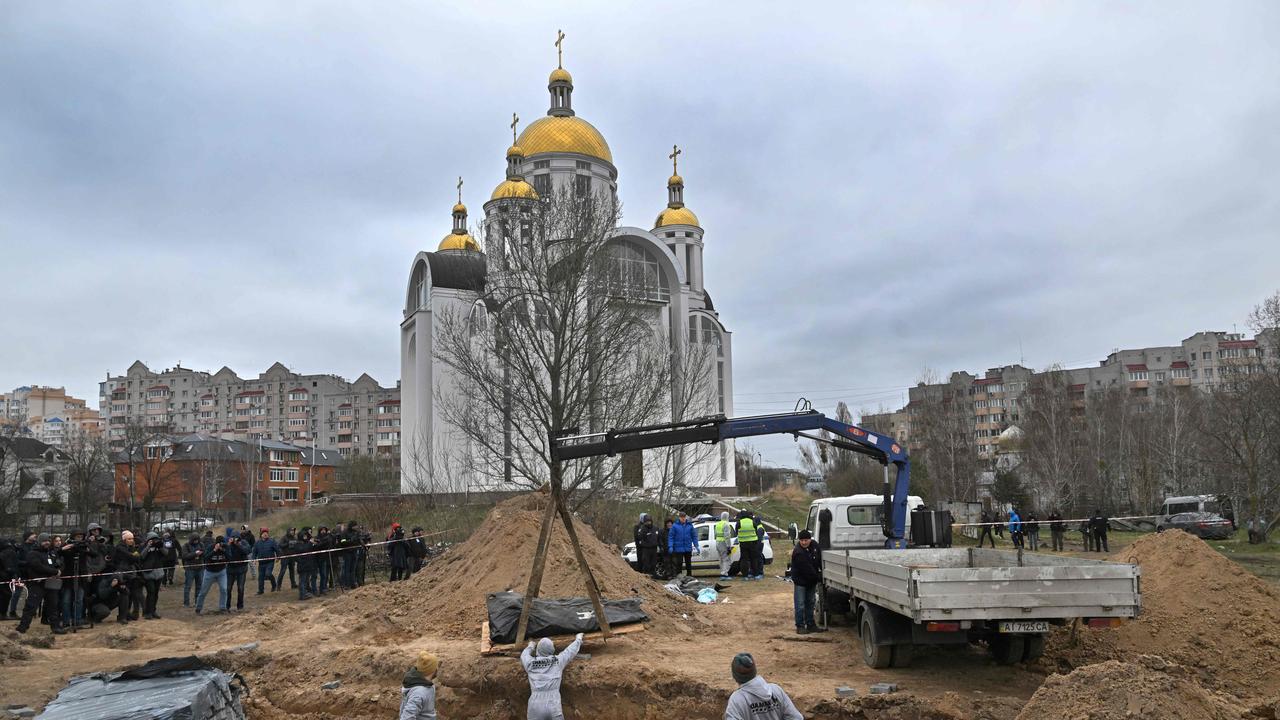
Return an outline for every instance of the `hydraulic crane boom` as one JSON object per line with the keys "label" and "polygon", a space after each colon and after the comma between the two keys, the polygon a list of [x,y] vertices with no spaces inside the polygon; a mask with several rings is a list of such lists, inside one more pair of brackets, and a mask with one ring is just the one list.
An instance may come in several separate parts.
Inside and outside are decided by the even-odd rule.
{"label": "hydraulic crane boom", "polygon": [[[801,436],[875,458],[883,465],[895,467],[893,486],[885,475],[883,526],[887,548],[906,548],[907,499],[909,488],[909,462],[906,450],[893,439],[861,428],[831,419],[816,411],[810,411],[732,418],[719,415],[690,421],[611,430],[607,432],[554,437],[551,442],[551,458],[558,461],[605,455],[611,456],[627,452],[692,443],[716,443],[722,440],[770,434],[789,434]],[[809,435],[805,431],[823,430],[833,434],[833,439]]]}

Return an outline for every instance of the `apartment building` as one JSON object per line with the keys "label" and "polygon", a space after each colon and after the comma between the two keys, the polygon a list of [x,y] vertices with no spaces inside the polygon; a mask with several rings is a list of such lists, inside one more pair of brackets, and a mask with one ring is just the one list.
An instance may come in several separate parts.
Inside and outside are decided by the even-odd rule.
{"label": "apartment building", "polygon": [[[157,509],[177,511],[195,510],[220,517],[229,522],[243,520],[251,504],[256,513],[268,508],[301,507],[311,499],[323,497],[333,491],[341,455],[331,449],[306,447],[270,440],[248,442],[216,438],[206,434],[195,433],[184,436],[157,435],[137,451],[132,464],[123,452],[114,459],[115,477],[113,503],[122,507],[146,503]],[[252,504],[247,496],[250,491],[254,494]]]}
{"label": "apartment building", "polygon": [[266,440],[333,448],[343,456],[384,453],[399,461],[400,386],[384,387],[366,373],[352,382],[334,374],[299,374],[277,362],[255,378],[242,378],[225,366],[213,374],[179,366],[155,372],[138,360],[122,376],[109,376],[100,385],[100,402],[112,447],[122,449],[127,424],[138,418],[153,431],[173,433],[199,433],[219,438],[254,441]]}
{"label": "apartment building", "polygon": [[[1093,367],[1066,368],[1075,407],[1083,413],[1088,396],[1119,388],[1142,408],[1163,388],[1186,387],[1206,390],[1221,382],[1225,372],[1251,372],[1276,359],[1267,355],[1265,347],[1277,347],[1273,329],[1251,338],[1220,331],[1200,331],[1186,338],[1177,345],[1115,350]],[[1016,364],[989,369],[980,377],[965,371],[952,372],[947,383],[924,384],[909,389],[908,407],[892,412],[864,415],[860,421],[909,444],[912,436],[919,434],[918,419],[925,407],[944,407],[956,415],[956,421],[971,424],[975,445],[981,457],[994,458],[1002,432],[1020,422],[1028,387],[1036,372]]]}
{"label": "apartment building", "polygon": [[64,387],[38,386],[22,386],[9,393],[0,394],[0,424],[11,434],[30,435],[45,443],[56,446],[61,445],[65,438],[76,432],[82,432],[92,435],[100,434],[103,425],[98,411],[87,407],[85,400],[68,395]]}

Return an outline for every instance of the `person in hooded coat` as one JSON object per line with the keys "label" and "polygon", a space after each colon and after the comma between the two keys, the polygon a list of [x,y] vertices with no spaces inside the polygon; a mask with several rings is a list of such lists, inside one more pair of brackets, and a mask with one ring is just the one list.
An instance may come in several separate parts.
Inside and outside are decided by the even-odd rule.
{"label": "person in hooded coat", "polygon": [[389,581],[396,581],[408,578],[408,550],[403,529],[399,523],[393,523],[390,532],[387,537],[387,551],[391,569]]}
{"label": "person in hooded coat", "polygon": [[762,678],[758,676],[756,664],[750,653],[738,653],[731,662],[731,674],[739,686],[730,696],[724,715],[724,720],[804,720],[804,716],[799,712],[787,694],[776,684],[768,683]]}
{"label": "person in hooded coat", "polygon": [[521,662],[528,676],[531,692],[527,707],[527,720],[564,720],[561,703],[560,690],[563,673],[568,664],[577,656],[583,641],[583,633],[578,633],[573,642],[557,655],[552,640],[548,638],[542,638],[535,643],[531,640],[521,655]]}
{"label": "person in hooded coat", "polygon": [[162,538],[156,532],[149,532],[146,537],[146,543],[142,550],[138,565],[145,591],[145,600],[142,615],[143,619],[160,619],[156,611],[161,587],[165,577],[167,561],[167,552],[164,547]]}
{"label": "person in hooded coat", "polygon": [[434,680],[438,672],[439,660],[436,655],[423,651],[405,674],[402,683],[399,720],[437,720],[438,716],[435,708],[436,694]]}
{"label": "person in hooded coat", "polygon": [[49,534],[43,533],[37,536],[32,532],[24,544],[20,567],[20,573],[25,579],[27,595],[20,621],[16,629],[18,633],[24,633],[28,631],[32,620],[40,610],[45,594],[45,585],[48,580],[56,577],[59,571],[55,556],[51,553],[52,539]]}

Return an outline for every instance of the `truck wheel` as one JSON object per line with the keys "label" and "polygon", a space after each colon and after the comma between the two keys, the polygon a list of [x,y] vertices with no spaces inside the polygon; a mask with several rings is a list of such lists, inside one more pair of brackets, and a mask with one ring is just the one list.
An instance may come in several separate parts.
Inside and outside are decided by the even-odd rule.
{"label": "truck wheel", "polygon": [[892,667],[899,668],[905,668],[910,666],[914,656],[914,645],[908,643],[892,645]]}
{"label": "truck wheel", "polygon": [[1034,635],[1025,637],[1023,657],[1023,662],[1030,662],[1042,656],[1045,648],[1045,635]]}
{"label": "truck wheel", "polygon": [[990,652],[997,663],[1001,665],[1012,665],[1022,660],[1025,648],[1024,637],[1019,635],[1006,635],[1000,634],[994,636],[988,641]]}
{"label": "truck wheel", "polygon": [[881,629],[875,618],[875,613],[870,610],[865,610],[862,617],[860,633],[864,662],[870,667],[880,669],[890,667],[893,647],[889,645],[881,645],[877,644]]}

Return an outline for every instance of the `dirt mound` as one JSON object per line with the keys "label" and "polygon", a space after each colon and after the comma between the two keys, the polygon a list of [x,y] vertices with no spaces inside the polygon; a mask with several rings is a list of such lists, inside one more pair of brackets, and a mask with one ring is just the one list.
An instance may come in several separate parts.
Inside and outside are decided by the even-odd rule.
{"label": "dirt mound", "polygon": [[[394,633],[405,629],[451,637],[475,637],[487,616],[485,598],[488,593],[510,589],[522,593],[526,590],[543,515],[549,496],[532,492],[501,503],[494,508],[466,542],[452,548],[408,581],[363,588],[325,604],[329,614],[350,618],[352,631],[375,634]],[[659,626],[697,608],[693,603],[672,596],[657,583],[634,571],[613,548],[600,541],[587,524],[575,521],[576,530],[603,597],[615,599],[638,595],[644,598],[643,608]],[[541,598],[581,596],[586,594],[583,579],[563,524],[557,519],[552,532],[540,593]],[[372,607],[397,609],[390,613],[371,612]]]}
{"label": "dirt mound", "polygon": [[30,658],[31,654],[29,650],[15,639],[17,633],[10,633],[9,636],[0,637],[0,660],[6,663],[18,661],[24,661]]}
{"label": "dirt mound", "polygon": [[1051,640],[1048,657],[1063,669],[1108,659],[1126,660],[1138,654],[1154,654],[1195,669],[1202,682],[1212,688],[1226,690],[1242,697],[1265,697],[1280,691],[1280,674],[1274,670],[1280,663],[1280,592],[1209,547],[1203,540],[1180,531],[1168,531],[1141,538],[1110,558],[1115,561],[1136,563],[1141,567],[1142,611],[1138,620],[1110,631],[1078,631],[1074,644],[1066,631],[1058,631]]}
{"label": "dirt mound", "polygon": [[1128,720],[1132,718],[1162,718],[1168,720],[1237,720],[1245,709],[1233,698],[1212,693],[1199,684],[1193,671],[1167,662],[1158,656],[1141,655],[1133,662],[1108,661],[1079,668],[1066,675],[1051,675],[1018,715],[1017,720],[1075,720],[1080,717],[1095,720]]}

